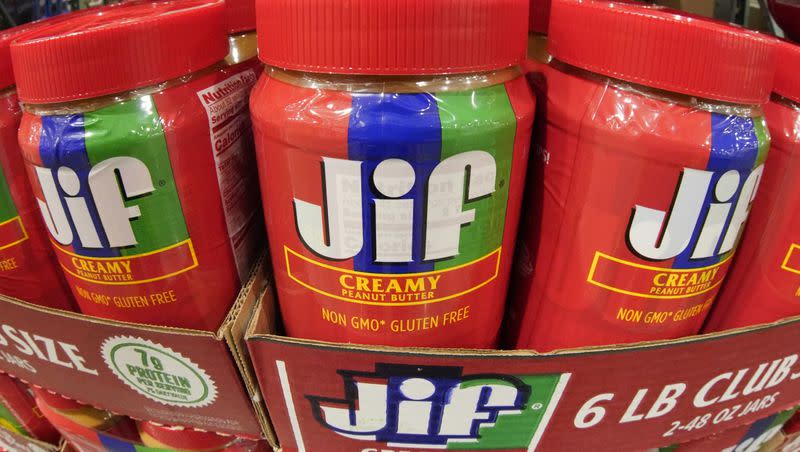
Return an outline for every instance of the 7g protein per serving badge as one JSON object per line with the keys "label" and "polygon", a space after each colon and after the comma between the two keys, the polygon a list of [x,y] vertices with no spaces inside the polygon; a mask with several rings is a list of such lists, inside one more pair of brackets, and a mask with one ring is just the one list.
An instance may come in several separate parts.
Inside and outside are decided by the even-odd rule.
{"label": "7g protein per serving badge", "polygon": [[[388,0],[359,0],[320,20],[334,20],[320,32],[309,30],[307,21],[292,22],[301,15],[296,1],[265,1],[259,15],[260,58],[270,66],[256,86],[251,100],[266,218],[282,314],[289,335],[318,339],[379,344],[493,347],[501,319],[525,173],[533,111],[533,97],[515,65],[524,57],[525,2],[489,2],[473,13],[463,13],[462,8],[473,9],[472,2],[426,2],[422,12]],[[363,35],[355,18],[366,12],[410,21],[420,14],[452,16],[453,22],[431,34],[401,28],[381,28],[379,40]],[[295,47],[276,44],[294,42],[294,33],[304,33],[304,39],[319,39],[313,55],[295,53]],[[432,49],[439,60],[427,61],[423,55]],[[461,45],[464,52],[450,51]]]}

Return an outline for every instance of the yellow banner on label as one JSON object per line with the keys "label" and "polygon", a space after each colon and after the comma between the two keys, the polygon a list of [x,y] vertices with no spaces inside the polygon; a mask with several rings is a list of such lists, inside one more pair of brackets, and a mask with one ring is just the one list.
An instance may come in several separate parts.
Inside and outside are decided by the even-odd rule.
{"label": "yellow banner on label", "polygon": [[190,271],[198,266],[198,261],[191,238],[174,245],[150,252],[137,255],[114,257],[97,257],[83,256],[61,246],[54,242],[57,257],[62,268],[70,275],[81,280],[98,284],[111,285],[143,284],[168,278]]}
{"label": "yellow banner on label", "polygon": [[800,245],[796,244],[792,244],[789,249],[785,258],[780,268],[793,273],[800,274]]}
{"label": "yellow banner on label", "polygon": [[27,232],[19,216],[18,216],[0,223],[0,251],[14,246],[28,239]]}
{"label": "yellow banner on label", "polygon": [[731,254],[720,262],[711,266],[695,268],[678,269],[650,266],[623,260],[600,252],[596,252],[586,281],[596,286],[615,292],[638,297],[656,299],[677,299],[693,297],[713,290],[720,285],[730,264]]}
{"label": "yellow banner on label", "polygon": [[471,262],[450,268],[419,273],[393,274],[385,274],[361,272],[329,265],[300,254],[284,246],[287,272],[290,278],[299,284],[317,293],[339,300],[352,303],[383,306],[407,306],[434,303],[451,299],[472,292],[496,279],[499,271],[501,248]]}

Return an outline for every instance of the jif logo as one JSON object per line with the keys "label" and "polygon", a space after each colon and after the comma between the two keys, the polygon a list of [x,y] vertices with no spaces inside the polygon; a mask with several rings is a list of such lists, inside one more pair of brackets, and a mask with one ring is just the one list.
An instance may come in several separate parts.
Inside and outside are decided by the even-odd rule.
{"label": "jif logo", "polygon": [[[675,258],[693,245],[691,259],[704,259],[729,252],[733,249],[739,238],[758,188],[764,168],[762,163],[746,175],[736,170],[729,170],[723,173],[685,168],[681,174],[673,201],[668,212],[639,205],[634,206],[627,233],[627,241],[632,251],[644,259],[659,261]],[[714,193],[709,202],[706,198],[709,192]],[[702,220],[702,228],[696,233],[697,226]]]}
{"label": "jif logo", "polygon": [[[147,195],[155,190],[149,169],[142,160],[132,157],[120,156],[107,159],[94,165],[88,173],[88,190],[110,247],[115,248],[133,246],[138,244],[130,221],[141,216],[141,209],[136,205],[127,206],[125,201]],[[72,223],[83,248],[102,248],[101,237],[92,217],[88,196],[82,193],[82,182],[77,172],[68,166],[61,166],[56,170],[34,166],[34,170],[45,199],[38,202],[45,224],[55,240],[63,245],[72,245],[74,238]]]}
{"label": "jif logo", "polygon": [[[459,255],[461,227],[475,221],[476,212],[475,208],[465,208],[464,204],[492,195],[496,191],[497,166],[494,156],[488,152],[476,150],[461,153],[447,158],[436,165],[427,180],[425,197],[426,215],[422,220],[413,217],[415,199],[400,199],[410,192],[418,177],[413,166],[406,160],[393,158],[381,161],[374,170],[371,179],[374,189],[386,199],[373,199],[376,251],[375,262],[390,263],[412,262],[413,234],[415,223],[425,223],[424,261],[430,261],[450,258]],[[324,204],[318,205],[295,198],[294,203],[297,229],[301,239],[310,250],[329,259],[340,260],[355,257],[363,247],[362,162],[324,157],[322,161]]]}
{"label": "jif logo", "polygon": [[376,364],[376,372],[338,371],[344,381],[344,399],[308,396],[314,417],[325,427],[345,437],[403,447],[457,449],[464,443],[469,443],[470,449],[532,449],[536,431],[545,424],[552,409],[567,380],[569,376],[551,375],[521,376],[494,374],[480,374],[464,375],[461,367],[419,366]]}

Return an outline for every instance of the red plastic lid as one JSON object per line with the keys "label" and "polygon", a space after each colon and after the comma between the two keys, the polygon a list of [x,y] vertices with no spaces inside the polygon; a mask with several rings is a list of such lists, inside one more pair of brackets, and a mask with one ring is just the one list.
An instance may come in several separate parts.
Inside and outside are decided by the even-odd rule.
{"label": "red plastic lid", "polygon": [[228,32],[230,34],[254,30],[256,29],[256,15],[255,0],[225,0]]}
{"label": "red plastic lid", "polygon": [[138,423],[140,432],[149,436],[160,443],[166,446],[182,450],[211,450],[223,448],[233,441],[235,438],[222,436],[211,432],[205,432],[179,427],[170,427],[144,421]]}
{"label": "red plastic lid", "polygon": [[42,400],[47,405],[57,410],[75,410],[84,408],[88,406],[62,396],[42,388],[31,387],[32,390],[37,398]]}
{"label": "red plastic lid", "polygon": [[777,67],[774,83],[773,91],[778,94],[796,102],[800,102],[800,46],[781,40],[776,40],[777,56],[779,63]]}
{"label": "red plastic lid", "polygon": [[209,66],[223,59],[228,51],[227,35],[224,25],[224,6],[222,2],[210,2],[203,0],[177,0],[161,2],[136,2],[97,9],[90,14],[83,14],[25,35],[11,44],[11,54],[19,98],[27,103],[55,103],[102,96],[131,90],[175,78]]}
{"label": "red plastic lid", "polygon": [[423,1],[389,0],[258,0],[257,17],[260,59],[267,64],[287,69],[310,72],[385,75],[442,74],[477,72],[515,66],[525,60],[528,4],[523,0],[427,0]]}
{"label": "red plastic lid", "polygon": [[8,87],[14,84],[14,78],[12,70],[10,51],[10,45],[12,41],[33,28],[30,24],[26,24],[6,30],[0,31],[0,90]]}
{"label": "red plastic lid", "polygon": [[762,104],[768,101],[775,69],[775,51],[770,38],[720,22],[689,15],[665,8],[638,3],[590,0],[553,0],[549,33],[549,53],[562,62],[593,72],[639,84],[669,91],[720,101],[745,104]]}
{"label": "red plastic lid", "polygon": [[79,12],[72,12],[25,24],[5,30],[0,31],[0,89],[6,88],[14,84],[14,79],[10,51],[10,45],[13,40],[23,37],[24,33],[34,31],[40,27],[53,25],[60,22],[94,10],[82,10]]}
{"label": "red plastic lid", "polygon": [[551,0],[530,0],[529,27],[530,32],[545,34],[548,32],[548,25],[550,14],[551,4]]}

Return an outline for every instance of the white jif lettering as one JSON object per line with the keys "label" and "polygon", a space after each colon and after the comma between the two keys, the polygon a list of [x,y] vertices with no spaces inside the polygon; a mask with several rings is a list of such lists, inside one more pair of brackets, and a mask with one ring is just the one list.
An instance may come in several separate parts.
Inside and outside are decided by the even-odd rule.
{"label": "white jif lettering", "polygon": [[[155,190],[149,170],[143,162],[133,157],[113,157],[94,165],[88,173],[88,187],[104,232],[110,247],[123,247],[138,244],[129,221],[142,216],[138,205],[126,206],[124,201],[150,193]],[[60,167],[57,171],[57,182],[50,168],[35,167],[35,171],[45,199],[37,201],[49,231],[56,241],[64,245],[69,245],[74,241],[73,231],[69,224],[71,218],[82,246],[86,248],[99,248],[103,246],[98,232],[92,220],[86,198],[80,195],[81,182],[76,172],[68,167]],[[65,194],[63,204],[58,188]]]}
{"label": "white jif lettering", "polygon": [[[475,209],[464,209],[464,204],[494,193],[497,169],[494,157],[486,151],[467,151],[442,160],[432,171],[426,186],[425,238],[423,253],[423,260],[435,260],[453,257],[459,253],[461,227],[475,220]],[[325,258],[341,260],[351,258],[360,252],[363,246],[363,224],[361,162],[331,158],[323,158],[325,212],[321,206],[295,198],[294,203],[298,232],[307,247]],[[408,194],[414,186],[417,175],[411,164],[405,160],[393,158],[379,162],[372,174],[372,186],[387,199],[374,199],[375,262],[395,263],[412,261],[414,212],[415,199],[398,199]]]}
{"label": "white jif lettering", "polygon": [[[637,205],[635,206],[628,231],[628,242],[636,253],[648,259],[657,260],[667,260],[679,255],[690,245],[697,225],[700,220],[714,175],[713,172],[685,168],[682,174],[672,206],[668,212]],[[691,255],[691,259],[702,259],[725,253],[732,250],[738,239],[750,210],[751,203],[756,194],[763,170],[763,165],[759,165],[748,175],[743,184],[731,216],[732,204],[741,180],[741,174],[735,170],[729,170],[721,175],[713,188],[712,200],[695,245]]]}

